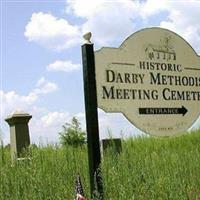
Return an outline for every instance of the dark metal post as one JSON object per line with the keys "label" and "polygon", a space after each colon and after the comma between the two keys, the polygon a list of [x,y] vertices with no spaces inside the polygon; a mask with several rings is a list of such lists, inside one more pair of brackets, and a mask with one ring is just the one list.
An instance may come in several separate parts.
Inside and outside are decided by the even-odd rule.
{"label": "dark metal post", "polygon": [[92,196],[96,188],[97,192],[102,196],[98,199],[103,199],[103,186],[100,171],[101,156],[100,151],[99,132],[98,123],[97,102],[96,82],[95,75],[95,66],[94,55],[93,44],[89,43],[82,45],[82,52],[83,68],[84,88],[85,100],[86,122],[87,134],[88,152],[89,166],[90,180],[91,194]]}

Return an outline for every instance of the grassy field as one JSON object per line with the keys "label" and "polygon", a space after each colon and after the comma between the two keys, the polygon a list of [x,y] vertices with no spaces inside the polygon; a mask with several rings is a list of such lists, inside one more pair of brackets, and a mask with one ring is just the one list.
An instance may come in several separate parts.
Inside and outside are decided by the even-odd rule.
{"label": "grassy field", "polygon": [[[123,141],[123,152],[117,157],[110,148],[104,157],[102,164],[102,168],[105,196],[105,200],[161,200],[200,200],[200,131],[174,138],[167,138],[163,139],[148,137],[131,138]],[[86,147],[78,148],[67,147],[63,148],[50,145],[46,147],[30,148],[28,154],[33,159],[11,165],[10,154],[8,150],[1,148],[0,155],[0,200],[73,200],[75,194],[74,190],[75,184],[75,179],[77,172],[80,172],[85,193],[89,200],[89,179],[88,172],[87,151]]]}

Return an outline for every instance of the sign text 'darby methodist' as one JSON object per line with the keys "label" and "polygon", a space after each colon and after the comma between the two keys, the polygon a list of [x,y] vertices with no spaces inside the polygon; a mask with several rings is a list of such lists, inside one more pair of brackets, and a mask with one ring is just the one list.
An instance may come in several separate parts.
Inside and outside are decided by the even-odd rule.
{"label": "sign text 'darby methodist'", "polygon": [[168,136],[178,134],[188,129],[198,117],[200,113],[200,58],[186,41],[175,33],[165,29],[157,28],[148,28],[135,33],[126,39],[119,48],[114,48],[104,47],[95,52],[96,78],[97,90],[98,106],[107,112],[120,112],[132,123],[143,131],[153,135],[162,136]]}

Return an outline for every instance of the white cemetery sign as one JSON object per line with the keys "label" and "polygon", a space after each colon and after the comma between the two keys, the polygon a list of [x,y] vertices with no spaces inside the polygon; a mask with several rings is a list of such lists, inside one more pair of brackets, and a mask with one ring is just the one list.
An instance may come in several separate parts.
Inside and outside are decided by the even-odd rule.
{"label": "white cemetery sign", "polygon": [[104,47],[95,52],[96,77],[98,106],[107,112],[117,112],[122,113],[134,125],[145,132],[157,136],[168,136],[180,134],[188,129],[198,117],[200,113],[200,58],[185,40],[175,33],[165,29],[159,28],[147,28],[133,34],[125,40],[119,48]]}

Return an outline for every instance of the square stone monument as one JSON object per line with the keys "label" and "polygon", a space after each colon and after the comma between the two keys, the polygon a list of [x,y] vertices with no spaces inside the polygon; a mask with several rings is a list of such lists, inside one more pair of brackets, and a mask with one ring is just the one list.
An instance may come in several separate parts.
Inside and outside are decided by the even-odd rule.
{"label": "square stone monument", "polygon": [[13,161],[21,156],[21,154],[23,151],[23,149],[27,148],[30,144],[30,140],[28,123],[32,116],[22,111],[16,111],[13,113],[4,120],[9,124],[10,128],[10,141],[11,155],[12,161]]}

